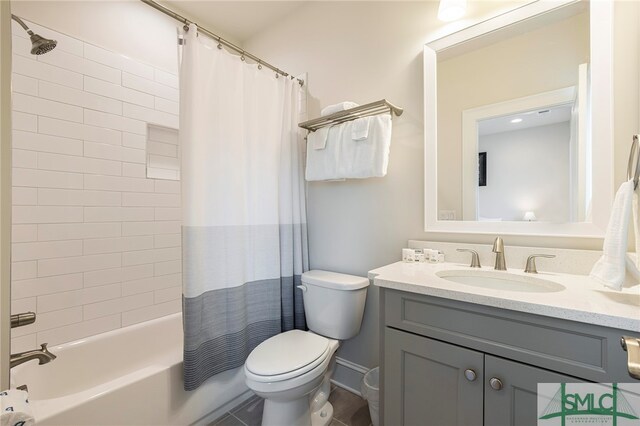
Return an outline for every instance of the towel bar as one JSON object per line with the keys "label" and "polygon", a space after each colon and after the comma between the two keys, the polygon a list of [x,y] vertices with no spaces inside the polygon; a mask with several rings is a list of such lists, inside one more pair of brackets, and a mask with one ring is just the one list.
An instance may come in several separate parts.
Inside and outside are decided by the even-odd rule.
{"label": "towel bar", "polygon": [[630,376],[636,379],[640,380],[640,339],[638,338],[626,336],[622,336],[620,342],[623,349],[627,352],[628,356],[628,362],[627,366],[628,370]]}
{"label": "towel bar", "polygon": [[[639,181],[640,175],[640,148],[639,135],[634,135],[632,145],[630,151],[627,172],[627,180],[633,179],[634,183],[634,190],[637,189]],[[635,170],[632,175],[633,164],[635,159]]]}
{"label": "towel bar", "polygon": [[378,101],[341,111],[325,116],[299,123],[299,127],[303,128],[311,132],[326,126],[338,124],[360,118],[390,112],[398,116],[402,115],[403,109],[384,99]]}

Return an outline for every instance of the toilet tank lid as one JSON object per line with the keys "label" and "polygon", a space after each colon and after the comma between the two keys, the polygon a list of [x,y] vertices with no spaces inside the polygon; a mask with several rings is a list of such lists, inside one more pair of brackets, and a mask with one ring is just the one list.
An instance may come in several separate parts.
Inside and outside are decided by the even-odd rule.
{"label": "toilet tank lid", "polygon": [[341,290],[355,290],[364,288],[369,285],[369,280],[366,278],[352,275],[320,270],[312,270],[302,274],[302,283],[316,286]]}

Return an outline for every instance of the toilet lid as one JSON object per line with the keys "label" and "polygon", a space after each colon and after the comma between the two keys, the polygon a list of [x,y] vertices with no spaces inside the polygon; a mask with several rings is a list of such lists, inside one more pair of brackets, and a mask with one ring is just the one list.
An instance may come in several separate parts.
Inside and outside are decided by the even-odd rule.
{"label": "toilet lid", "polygon": [[324,337],[308,332],[297,330],[292,330],[272,337],[258,345],[251,353],[246,362],[246,368],[252,373],[263,376],[276,376],[295,371],[302,374],[306,371],[305,367],[313,368],[315,361],[328,351],[329,340]]}

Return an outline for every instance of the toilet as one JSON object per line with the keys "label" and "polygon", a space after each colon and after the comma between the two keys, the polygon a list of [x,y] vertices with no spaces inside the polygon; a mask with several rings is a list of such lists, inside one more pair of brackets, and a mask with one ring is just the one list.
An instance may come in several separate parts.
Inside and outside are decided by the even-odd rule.
{"label": "toilet", "polygon": [[291,330],[272,337],[258,345],[247,358],[244,368],[247,386],[265,400],[262,421],[262,426],[326,426],[332,421],[333,407],[328,401],[330,390],[330,379],[335,366],[335,354],[341,340],[349,339],[359,334],[369,282],[367,278],[319,270],[313,270],[302,274],[302,283],[298,288],[302,290],[307,324],[309,331]]}

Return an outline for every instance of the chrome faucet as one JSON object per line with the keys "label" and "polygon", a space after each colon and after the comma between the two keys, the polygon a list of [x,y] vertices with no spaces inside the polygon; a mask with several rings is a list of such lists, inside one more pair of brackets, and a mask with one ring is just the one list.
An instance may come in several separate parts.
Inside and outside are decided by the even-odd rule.
{"label": "chrome faucet", "polygon": [[498,236],[494,241],[493,246],[492,252],[496,254],[494,270],[498,270],[503,271],[507,270],[505,257],[504,252],[504,244],[502,238]]}
{"label": "chrome faucet", "polygon": [[10,357],[10,368],[14,367],[29,361],[36,359],[39,361],[39,365],[47,364],[57,358],[55,355],[48,351],[47,347],[47,343],[43,343],[40,350],[34,350],[13,354]]}

